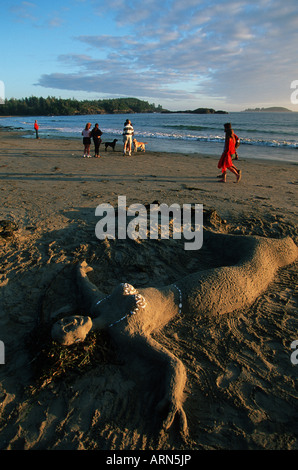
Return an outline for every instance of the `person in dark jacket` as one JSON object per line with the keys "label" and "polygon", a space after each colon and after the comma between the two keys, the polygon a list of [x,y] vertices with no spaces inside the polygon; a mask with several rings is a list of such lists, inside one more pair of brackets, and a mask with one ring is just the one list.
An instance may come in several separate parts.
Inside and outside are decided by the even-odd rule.
{"label": "person in dark jacket", "polygon": [[93,140],[95,149],[95,153],[94,157],[96,158],[100,158],[99,151],[99,147],[100,147],[102,131],[99,129],[99,125],[97,122],[91,132],[91,136]]}

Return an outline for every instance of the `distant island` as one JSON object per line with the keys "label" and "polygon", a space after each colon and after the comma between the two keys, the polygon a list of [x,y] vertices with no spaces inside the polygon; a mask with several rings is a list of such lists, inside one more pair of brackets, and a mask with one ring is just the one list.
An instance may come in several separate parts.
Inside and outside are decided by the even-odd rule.
{"label": "distant island", "polygon": [[171,113],[196,114],[228,114],[228,112],[220,110],[218,111],[213,110],[215,109],[209,108],[198,108],[194,110],[176,111],[164,111],[162,112]]}
{"label": "distant island", "polygon": [[136,98],[122,98],[98,100],[84,100],[80,101],[75,99],[65,99],[47,96],[47,98],[32,96],[28,98],[17,99],[13,98],[9,99],[5,99],[4,103],[0,106],[0,116],[58,116],[81,115],[121,114],[146,113],[179,113],[202,114],[229,114],[224,111],[218,111],[208,108],[199,108],[194,110],[178,111],[173,112],[163,108],[161,105],[150,104],[146,101],[140,100]]}
{"label": "distant island", "polygon": [[292,111],[286,108],[282,107],[269,107],[267,108],[263,108],[245,109],[244,112],[280,112],[286,113],[285,112],[289,113],[293,112]]}

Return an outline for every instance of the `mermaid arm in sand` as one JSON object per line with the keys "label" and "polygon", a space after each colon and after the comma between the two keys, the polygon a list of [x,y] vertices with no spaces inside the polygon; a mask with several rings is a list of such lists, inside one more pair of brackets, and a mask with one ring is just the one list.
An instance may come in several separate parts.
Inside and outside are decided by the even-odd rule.
{"label": "mermaid arm in sand", "polygon": [[78,341],[83,341],[91,330],[108,329],[110,334],[118,345],[124,358],[131,354],[141,357],[149,363],[155,365],[162,374],[159,388],[155,392],[155,408],[162,419],[162,425],[165,430],[170,429],[177,414],[179,418],[180,426],[183,435],[187,435],[187,422],[185,413],[183,409],[183,392],[186,380],[186,371],[181,361],[151,337],[149,333],[163,326],[180,311],[181,295],[177,287],[161,289],[148,288],[138,291],[129,284],[119,284],[110,296],[104,296],[90,280],[86,274],[93,270],[84,261],[77,266],[77,283],[82,304],[90,313],[90,317],[73,316],[64,318],[55,323],[52,330],[53,339],[66,346]]}

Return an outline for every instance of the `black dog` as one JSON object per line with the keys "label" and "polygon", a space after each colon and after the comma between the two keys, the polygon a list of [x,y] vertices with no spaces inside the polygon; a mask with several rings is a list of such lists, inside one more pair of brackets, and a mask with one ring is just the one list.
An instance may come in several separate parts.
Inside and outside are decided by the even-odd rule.
{"label": "black dog", "polygon": [[117,141],[119,140],[115,139],[114,138],[113,142],[105,142],[105,151],[107,151],[107,147],[110,146],[113,148],[113,152],[115,150],[115,146]]}

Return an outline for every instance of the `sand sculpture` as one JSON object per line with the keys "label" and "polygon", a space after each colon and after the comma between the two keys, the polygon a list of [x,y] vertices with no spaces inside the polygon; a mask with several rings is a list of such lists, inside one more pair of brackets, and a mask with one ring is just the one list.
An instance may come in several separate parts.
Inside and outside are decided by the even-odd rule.
{"label": "sand sculpture", "polygon": [[84,340],[89,331],[99,329],[107,329],[119,348],[123,357],[129,350],[137,354],[146,356],[155,365],[164,370],[164,383],[160,385],[160,400],[156,408],[157,412],[164,414],[163,427],[167,431],[172,425],[176,416],[180,418],[180,431],[187,434],[187,421],[183,406],[183,394],[186,381],[186,372],[182,362],[151,337],[152,332],[160,329],[178,314],[199,317],[225,314],[248,306],[262,293],[273,279],[277,269],[292,263],[297,259],[298,249],[291,238],[279,239],[268,239],[251,236],[240,236],[211,233],[206,241],[217,250],[222,250],[226,253],[224,266],[194,273],[181,279],[174,284],[158,288],[149,287],[137,290],[129,284],[121,284],[108,296],[103,295],[88,278],[88,273],[93,269],[84,262],[78,264],[76,277],[81,301],[85,311],[90,312],[88,317],[76,316],[64,318],[55,323],[52,329],[52,336],[55,341],[65,345]]}

